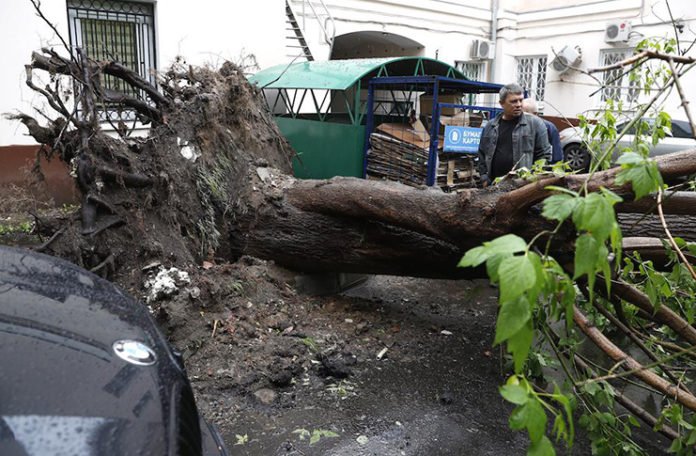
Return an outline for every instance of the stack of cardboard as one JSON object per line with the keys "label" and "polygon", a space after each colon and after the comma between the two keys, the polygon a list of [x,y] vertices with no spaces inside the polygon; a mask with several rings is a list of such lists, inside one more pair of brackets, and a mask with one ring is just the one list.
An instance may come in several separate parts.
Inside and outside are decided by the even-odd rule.
{"label": "stack of cardboard", "polygon": [[[372,179],[383,179],[400,182],[412,186],[419,186],[426,185],[430,142],[430,136],[420,121],[416,121],[412,124],[395,124],[387,123],[379,125],[374,133],[370,134],[370,148],[367,159],[367,178]],[[436,184],[446,191],[455,191],[476,186],[478,177],[474,164],[474,156],[465,154],[451,153],[438,152],[437,179]],[[443,141],[439,140],[439,144],[441,149]]]}
{"label": "stack of cardboard", "polygon": [[367,162],[367,178],[391,180],[414,186],[426,185],[430,137],[420,121],[416,121],[413,125],[384,123],[378,126],[375,132],[370,135],[370,149]]}

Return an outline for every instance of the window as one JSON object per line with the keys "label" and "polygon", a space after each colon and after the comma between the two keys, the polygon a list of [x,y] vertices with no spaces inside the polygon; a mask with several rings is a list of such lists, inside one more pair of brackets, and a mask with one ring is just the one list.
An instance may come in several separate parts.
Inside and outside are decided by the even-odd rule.
{"label": "window", "polygon": [[[67,0],[70,41],[72,47],[80,47],[93,60],[114,60],[135,71],[142,77],[154,83],[155,79],[153,72],[155,68],[154,10],[152,4],[122,1],[96,0]],[[116,78],[103,76],[102,83],[105,88],[122,92],[132,96],[138,96],[137,91]]]}
{"label": "window", "polygon": [[[468,79],[482,82],[486,82],[487,78],[487,70],[485,62],[456,61],[455,64],[456,69],[463,73]],[[467,96],[465,99],[467,104],[471,104],[479,106],[484,105],[484,94],[472,95]]]}
{"label": "window", "polygon": [[484,62],[478,62],[456,61],[456,69],[463,73],[467,78],[476,81],[486,81],[486,72],[485,74],[486,67]]}
{"label": "window", "polygon": [[[616,68],[603,73],[602,78],[603,87],[600,98],[602,102],[612,100],[616,102],[621,101],[632,103],[637,101],[640,89],[635,82],[630,82],[628,74],[624,74],[626,70],[623,68]],[[629,58],[633,53],[633,49],[608,49],[600,51],[600,67],[608,66]]]}
{"label": "window", "polygon": [[517,67],[517,82],[528,92],[528,96],[542,102],[545,95],[547,56],[523,56],[521,57],[516,57]]}
{"label": "window", "polygon": [[684,138],[693,139],[692,131],[691,126],[689,122],[676,120],[672,119],[672,133],[673,137],[678,138]]}

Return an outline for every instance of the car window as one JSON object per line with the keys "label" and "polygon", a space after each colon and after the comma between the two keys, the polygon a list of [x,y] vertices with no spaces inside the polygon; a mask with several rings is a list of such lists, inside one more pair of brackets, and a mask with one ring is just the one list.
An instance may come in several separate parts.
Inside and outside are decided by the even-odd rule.
{"label": "car window", "polygon": [[[647,134],[649,130],[652,126],[655,120],[647,118],[643,118],[642,121],[648,125],[643,127],[643,134]],[[637,121],[636,123],[630,127],[626,133],[628,135],[636,135],[636,127],[638,123]],[[626,126],[630,122],[623,122],[616,125],[617,133],[621,132]]]}
{"label": "car window", "polygon": [[678,138],[693,138],[690,125],[688,122],[683,121],[679,121],[673,120],[672,123],[672,129],[673,137]]}

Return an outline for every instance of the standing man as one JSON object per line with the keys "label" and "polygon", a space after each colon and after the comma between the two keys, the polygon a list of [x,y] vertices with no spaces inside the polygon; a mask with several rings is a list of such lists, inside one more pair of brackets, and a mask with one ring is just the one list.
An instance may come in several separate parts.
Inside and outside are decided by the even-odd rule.
{"label": "standing man", "polygon": [[523,90],[518,84],[513,83],[504,86],[499,93],[499,102],[504,112],[488,123],[482,133],[478,151],[478,169],[484,186],[490,184],[495,178],[504,176],[512,170],[524,167],[530,169],[535,161],[544,159],[548,162],[551,158],[551,147],[549,143],[545,125],[540,118],[523,112],[522,108]]}
{"label": "standing man", "polygon": [[[542,119],[546,127],[548,139],[552,147],[552,154],[551,163],[555,163],[563,160],[563,153],[558,130],[554,124],[546,119]],[[535,99],[525,98],[522,105],[523,111],[534,115],[538,117],[538,105]]]}

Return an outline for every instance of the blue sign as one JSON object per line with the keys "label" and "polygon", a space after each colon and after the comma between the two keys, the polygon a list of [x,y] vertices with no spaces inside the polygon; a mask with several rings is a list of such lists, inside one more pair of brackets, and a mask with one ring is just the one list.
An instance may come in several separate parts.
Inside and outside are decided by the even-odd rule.
{"label": "blue sign", "polygon": [[477,153],[483,128],[479,128],[456,126],[445,126],[444,144],[443,149],[446,152]]}

